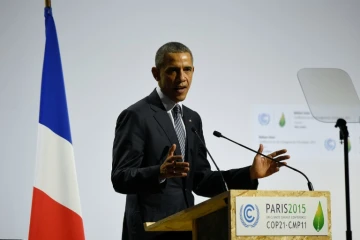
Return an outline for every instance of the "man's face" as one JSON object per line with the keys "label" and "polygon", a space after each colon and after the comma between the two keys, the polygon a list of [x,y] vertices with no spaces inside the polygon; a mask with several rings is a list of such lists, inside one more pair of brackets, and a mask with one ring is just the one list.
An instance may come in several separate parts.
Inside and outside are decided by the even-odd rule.
{"label": "man's face", "polygon": [[190,53],[169,53],[164,55],[164,62],[163,66],[159,69],[153,67],[152,72],[154,77],[158,82],[158,84],[164,94],[176,103],[182,101],[186,98],[188,91],[191,85],[194,69],[192,59]]}

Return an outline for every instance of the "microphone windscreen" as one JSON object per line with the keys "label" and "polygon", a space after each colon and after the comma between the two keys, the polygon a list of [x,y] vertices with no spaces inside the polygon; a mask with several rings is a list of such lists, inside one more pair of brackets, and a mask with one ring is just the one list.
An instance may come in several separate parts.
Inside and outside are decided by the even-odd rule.
{"label": "microphone windscreen", "polygon": [[222,134],[220,132],[216,131],[215,132],[214,130],[213,135],[220,138],[221,136],[222,138]]}

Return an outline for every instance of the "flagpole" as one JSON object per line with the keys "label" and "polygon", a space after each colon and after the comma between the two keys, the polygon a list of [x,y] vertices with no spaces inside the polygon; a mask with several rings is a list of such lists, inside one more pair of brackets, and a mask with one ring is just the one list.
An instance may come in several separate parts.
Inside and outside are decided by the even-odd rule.
{"label": "flagpole", "polygon": [[45,0],[45,7],[49,7],[50,9],[51,5],[51,0]]}

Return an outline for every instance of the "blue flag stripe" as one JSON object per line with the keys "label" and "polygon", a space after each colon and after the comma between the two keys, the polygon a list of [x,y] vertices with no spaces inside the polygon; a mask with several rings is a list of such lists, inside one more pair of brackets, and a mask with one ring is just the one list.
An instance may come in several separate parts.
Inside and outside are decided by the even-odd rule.
{"label": "blue flag stripe", "polygon": [[52,14],[51,8],[45,8],[46,41],[44,58],[41,89],[40,106],[39,122],[50,129],[55,133],[72,143],[70,128],[67,105],[64,80],[63,76],[60,52],[57,36],[55,24]]}

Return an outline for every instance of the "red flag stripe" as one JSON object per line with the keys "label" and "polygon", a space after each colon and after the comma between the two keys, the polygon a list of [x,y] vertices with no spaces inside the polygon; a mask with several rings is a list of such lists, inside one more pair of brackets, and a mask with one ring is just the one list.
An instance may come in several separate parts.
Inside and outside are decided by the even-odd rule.
{"label": "red flag stripe", "polygon": [[75,239],[80,240],[85,239],[83,229],[83,225],[82,218],[78,214],[67,208],[55,201],[42,191],[34,187],[33,190],[33,197],[31,215],[30,227],[29,236],[29,240],[49,239],[54,240],[66,240]]}

